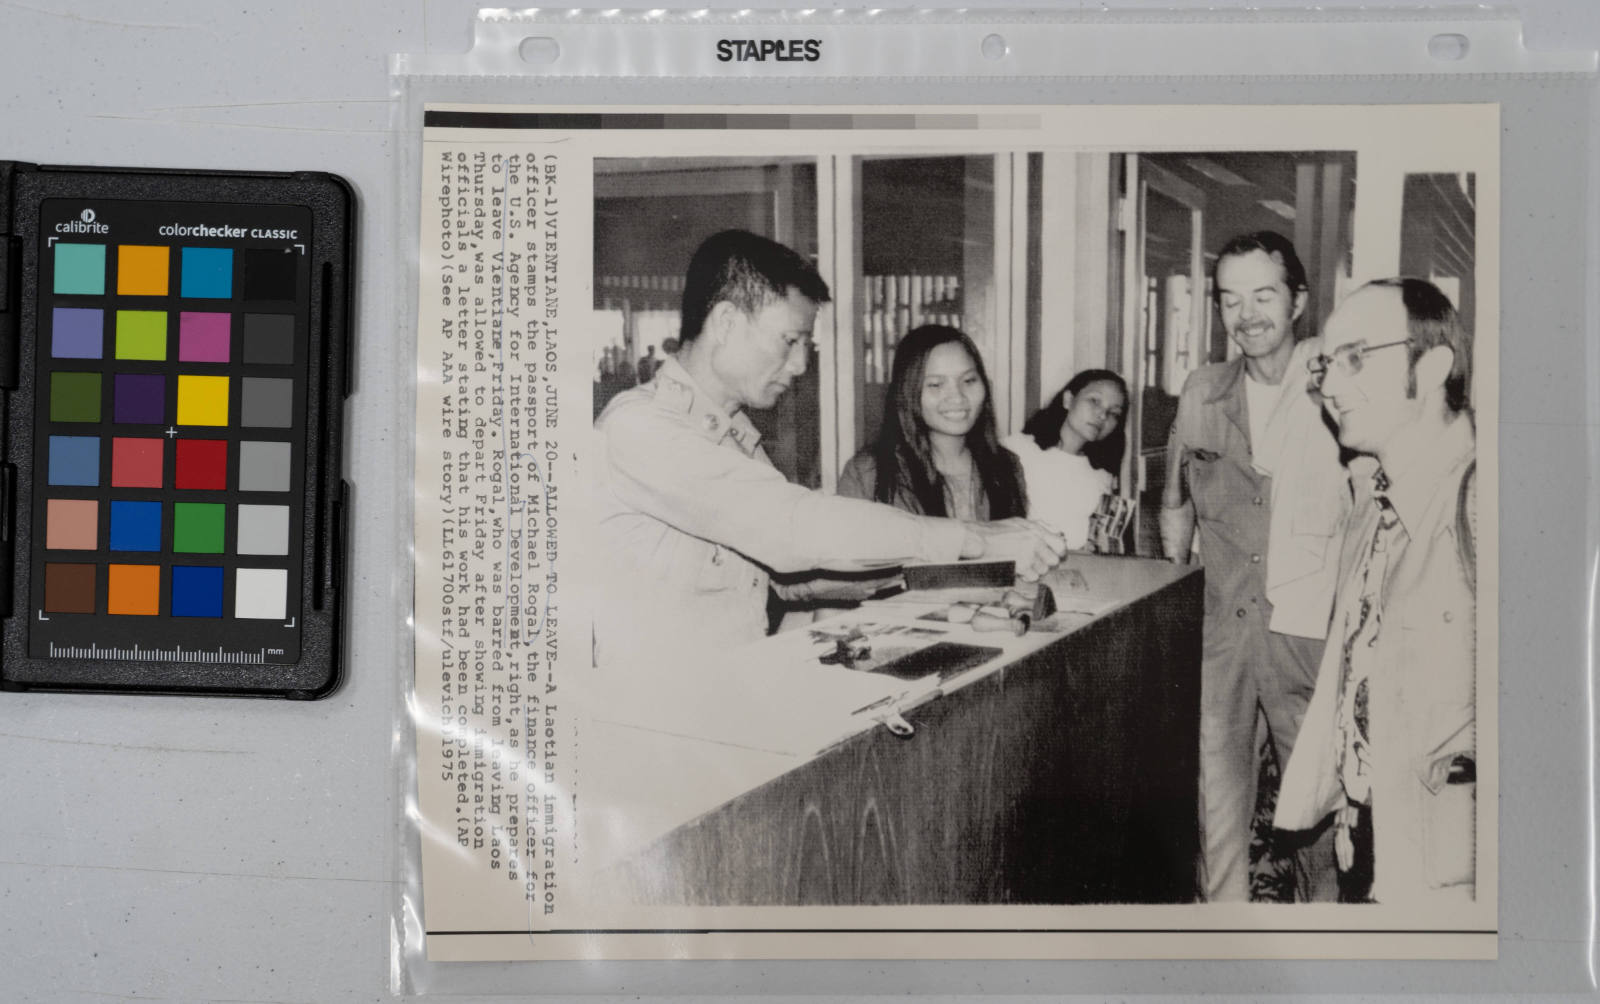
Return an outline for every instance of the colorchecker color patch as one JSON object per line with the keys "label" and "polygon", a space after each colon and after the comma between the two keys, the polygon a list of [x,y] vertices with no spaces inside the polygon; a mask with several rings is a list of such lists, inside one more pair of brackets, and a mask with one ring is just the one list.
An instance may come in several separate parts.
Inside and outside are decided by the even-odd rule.
{"label": "colorchecker color patch", "polygon": [[0,163],[0,192],[7,196],[8,253],[20,258],[21,282],[0,316],[8,425],[3,483],[14,518],[0,686],[320,696],[337,682],[344,487],[339,479],[346,355],[352,204],[344,183],[325,175],[204,175],[41,168]]}

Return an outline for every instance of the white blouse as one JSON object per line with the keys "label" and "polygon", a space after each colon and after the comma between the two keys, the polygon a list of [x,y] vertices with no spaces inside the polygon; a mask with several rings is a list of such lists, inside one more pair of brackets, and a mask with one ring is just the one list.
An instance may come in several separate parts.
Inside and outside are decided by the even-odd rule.
{"label": "white blouse", "polygon": [[1110,473],[1093,467],[1086,457],[1057,449],[1041,450],[1031,436],[1019,433],[1003,440],[1001,444],[1018,457],[1024,473],[1029,518],[1051,526],[1064,535],[1068,548],[1082,550],[1088,546],[1090,517],[1096,510],[1103,495],[1111,491],[1114,479]]}

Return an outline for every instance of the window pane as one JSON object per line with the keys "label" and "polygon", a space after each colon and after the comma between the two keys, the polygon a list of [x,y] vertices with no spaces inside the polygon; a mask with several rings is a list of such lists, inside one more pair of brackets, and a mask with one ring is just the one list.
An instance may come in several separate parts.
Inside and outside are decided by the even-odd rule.
{"label": "window pane", "polygon": [[[594,349],[594,412],[596,417],[614,395],[649,379],[654,368],[677,348],[684,277],[690,257],[704,239],[723,229],[742,228],[788,245],[815,262],[817,257],[816,167],[814,161],[733,158],[597,159],[595,168],[594,303],[597,337]],[[814,350],[806,373],[771,410],[747,412],[763,435],[763,445],[776,466],[793,482],[814,487],[820,486],[820,435],[816,355]]]}
{"label": "window pane", "polygon": [[996,379],[993,310],[995,249],[994,162],[990,156],[860,159],[860,259],[855,346],[858,380],[858,448],[876,435],[882,419],[886,387],[893,364],[895,345],[909,330],[927,323],[959,327],[977,343],[992,381]]}
{"label": "window pane", "polygon": [[1472,332],[1475,318],[1475,176],[1471,174],[1413,174],[1406,177],[1403,190],[1400,274],[1430,279],[1452,301],[1467,332]]}

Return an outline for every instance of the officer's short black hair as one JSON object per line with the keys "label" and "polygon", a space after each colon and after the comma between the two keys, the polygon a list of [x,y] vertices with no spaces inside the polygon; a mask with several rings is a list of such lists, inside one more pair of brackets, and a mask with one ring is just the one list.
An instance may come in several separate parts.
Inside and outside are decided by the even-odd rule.
{"label": "officer's short black hair", "polygon": [[728,301],[747,315],[753,315],[772,300],[786,297],[792,289],[819,306],[831,300],[828,286],[811,262],[787,246],[745,230],[732,229],[719,232],[706,239],[695,252],[688,267],[682,301],[680,341],[686,344],[699,337],[709,313],[719,302]]}

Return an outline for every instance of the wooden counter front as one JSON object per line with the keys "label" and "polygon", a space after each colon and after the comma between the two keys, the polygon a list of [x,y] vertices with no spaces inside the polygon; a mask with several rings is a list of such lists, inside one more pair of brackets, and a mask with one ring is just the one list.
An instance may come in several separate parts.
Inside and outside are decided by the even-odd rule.
{"label": "wooden counter front", "polygon": [[637,903],[748,905],[1182,902],[1192,900],[1198,843],[1197,808],[1201,572],[1157,562],[1074,556],[1073,563],[1102,596],[1107,590],[1128,602],[952,693],[904,713],[916,734],[903,739],[875,726],[678,827],[625,860],[612,876]]}

